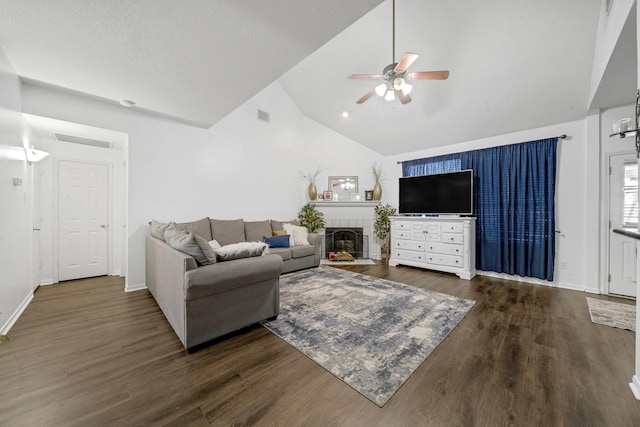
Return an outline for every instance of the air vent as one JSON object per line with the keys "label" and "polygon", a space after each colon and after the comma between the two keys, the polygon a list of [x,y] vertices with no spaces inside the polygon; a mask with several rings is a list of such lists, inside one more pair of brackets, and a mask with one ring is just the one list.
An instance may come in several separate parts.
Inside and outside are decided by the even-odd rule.
{"label": "air vent", "polygon": [[267,112],[260,110],[258,110],[258,119],[266,122],[270,122],[270,114]]}
{"label": "air vent", "polygon": [[91,146],[103,148],[111,148],[111,143],[106,141],[97,140],[86,138],[69,135],[56,133],[54,135],[58,141],[62,141],[67,142],[79,144]]}

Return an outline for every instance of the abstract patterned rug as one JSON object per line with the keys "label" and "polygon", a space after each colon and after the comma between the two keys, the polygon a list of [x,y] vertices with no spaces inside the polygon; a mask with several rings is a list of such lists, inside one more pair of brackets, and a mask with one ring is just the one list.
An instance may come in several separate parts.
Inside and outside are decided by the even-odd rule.
{"label": "abstract patterned rug", "polygon": [[327,370],[376,404],[381,408],[403,383],[460,321],[476,302],[330,267],[321,266],[317,268],[282,275],[280,279],[281,312],[277,320],[263,323],[266,327]]}
{"label": "abstract patterned rug", "polygon": [[587,302],[592,322],[595,323],[627,330],[635,331],[636,321],[636,308],[635,304],[626,304],[586,297]]}

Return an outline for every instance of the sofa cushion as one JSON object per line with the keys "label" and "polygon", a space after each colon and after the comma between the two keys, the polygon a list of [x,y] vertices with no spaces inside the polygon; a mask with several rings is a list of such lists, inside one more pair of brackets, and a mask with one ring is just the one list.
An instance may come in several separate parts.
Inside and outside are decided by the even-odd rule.
{"label": "sofa cushion", "polygon": [[152,219],[150,223],[149,222],[151,234],[154,237],[163,241],[165,241],[164,234],[169,225],[169,223],[162,223]]}
{"label": "sofa cushion", "polygon": [[219,261],[226,261],[257,256],[262,256],[268,246],[265,242],[240,242],[232,244],[225,245],[215,251]]}
{"label": "sofa cushion", "polygon": [[288,235],[288,233],[284,230],[276,230],[272,232],[273,237],[274,236],[279,236]]}
{"label": "sofa cushion", "polygon": [[283,235],[281,236],[264,236],[263,238],[264,242],[268,244],[270,249],[273,248],[290,248],[290,237],[287,235]]}
{"label": "sofa cushion", "polygon": [[223,246],[246,241],[244,227],[244,219],[228,220],[223,220],[211,219],[210,221],[212,234],[212,238],[218,241]]}
{"label": "sofa cushion", "polygon": [[284,229],[291,235],[291,246],[295,246],[308,245],[310,244],[308,240],[308,230],[304,227],[299,226],[292,224],[288,223],[283,225]]}
{"label": "sofa cushion", "polygon": [[200,236],[208,241],[212,239],[211,232],[211,228],[208,217],[203,218],[203,219],[191,222],[181,223],[176,223],[176,229],[181,230],[187,231]]}
{"label": "sofa cushion", "polygon": [[187,254],[193,257],[198,265],[208,265],[212,263],[203,252],[193,233],[183,230],[178,230],[175,225],[175,223],[170,223],[165,232],[164,237],[166,242],[173,248],[179,251]]}
{"label": "sofa cushion", "polygon": [[315,254],[315,247],[311,245],[307,245],[309,246],[295,246],[291,248],[291,254],[292,258],[296,259],[297,258],[302,258],[308,256],[314,256]]}
{"label": "sofa cushion", "polygon": [[267,219],[263,221],[244,221],[245,240],[250,242],[255,241],[263,241],[263,236],[271,236],[272,232],[270,223]]}
{"label": "sofa cushion", "polygon": [[292,257],[291,249],[289,248],[269,248],[269,253],[271,254],[275,254],[279,255],[282,259],[283,261],[287,261],[291,259]]}
{"label": "sofa cushion", "polygon": [[284,230],[283,224],[288,223],[296,225],[299,225],[297,219],[293,219],[295,220],[287,221],[283,221],[271,220],[271,224],[272,232],[275,231]]}

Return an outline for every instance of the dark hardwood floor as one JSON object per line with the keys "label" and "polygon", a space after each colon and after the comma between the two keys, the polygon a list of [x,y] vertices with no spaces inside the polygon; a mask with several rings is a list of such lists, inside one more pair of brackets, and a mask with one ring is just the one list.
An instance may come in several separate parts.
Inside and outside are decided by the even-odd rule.
{"label": "dark hardwood floor", "polygon": [[477,276],[471,281],[459,280],[456,276],[406,267],[367,266],[355,265],[342,268],[478,301],[472,310],[383,407],[378,407],[261,326],[255,327],[189,355],[180,343],[147,290],[125,294],[122,278],[106,277],[69,282],[39,288],[34,299],[12,329],[9,343],[0,343],[0,426],[74,426],[129,425],[224,426],[230,425],[329,426],[640,426],[640,405],[627,386],[634,372],[635,333],[591,323],[586,302],[584,293]]}

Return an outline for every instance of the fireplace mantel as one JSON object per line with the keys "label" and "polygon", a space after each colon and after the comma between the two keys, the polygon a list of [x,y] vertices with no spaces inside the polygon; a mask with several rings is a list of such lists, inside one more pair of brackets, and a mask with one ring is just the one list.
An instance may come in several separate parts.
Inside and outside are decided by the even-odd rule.
{"label": "fireplace mantel", "polygon": [[334,201],[317,201],[315,202],[309,202],[312,206],[316,207],[374,207],[379,205],[382,203],[379,201]]}

